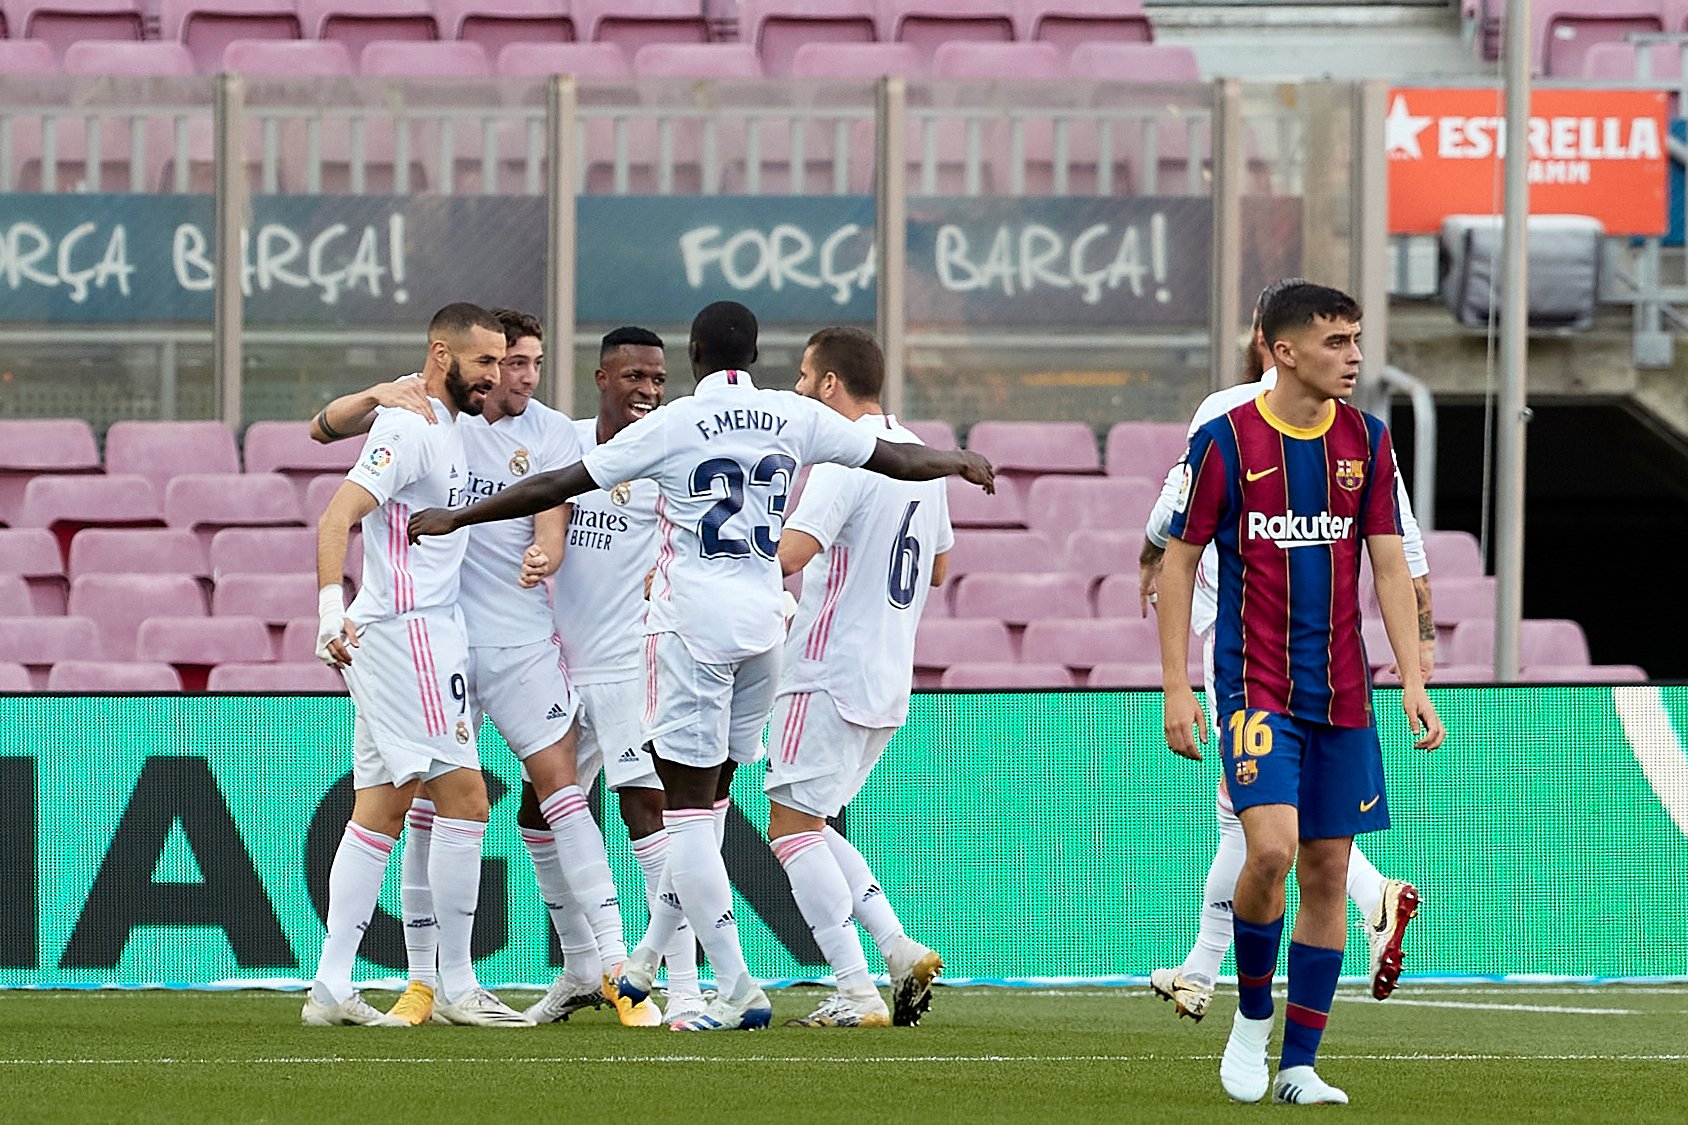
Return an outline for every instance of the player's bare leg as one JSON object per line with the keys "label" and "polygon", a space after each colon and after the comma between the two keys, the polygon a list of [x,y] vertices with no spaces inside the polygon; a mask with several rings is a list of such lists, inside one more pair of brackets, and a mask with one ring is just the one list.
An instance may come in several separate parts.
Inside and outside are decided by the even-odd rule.
{"label": "player's bare leg", "polygon": [[1296,872],[1301,899],[1289,953],[1289,991],[1279,1071],[1273,1086],[1274,1100],[1289,1104],[1346,1104],[1347,1094],[1323,1081],[1315,1072],[1317,1054],[1338,979],[1347,933],[1347,870],[1352,840],[1344,838],[1301,841]]}

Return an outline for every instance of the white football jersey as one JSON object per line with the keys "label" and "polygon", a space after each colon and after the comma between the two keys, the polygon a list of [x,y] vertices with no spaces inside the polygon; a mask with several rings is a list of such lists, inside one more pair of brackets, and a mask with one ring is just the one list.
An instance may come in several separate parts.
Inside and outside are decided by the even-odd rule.
{"label": "white football jersey", "polygon": [[431,425],[413,411],[380,408],[360,454],[346,478],[370,492],[379,503],[362,521],[363,555],[361,588],[346,614],[358,626],[420,610],[456,605],[459,595],[459,573],[469,536],[462,531],[409,544],[406,530],[410,515],[424,509],[458,507],[464,502],[468,473],[460,422],[440,400],[431,400],[438,422]]}
{"label": "white football jersey", "polygon": [[[642,640],[646,607],[643,579],[657,559],[657,483],[646,479],[624,482],[575,497],[562,562],[553,582],[554,623],[562,644],[571,679],[577,684],[596,684],[638,679],[642,673]],[[579,447],[587,451],[597,448],[597,418],[586,418],[573,423]]]}
{"label": "white football jersey", "polygon": [[[517,647],[548,640],[553,630],[548,594],[543,584],[524,590],[517,581],[525,552],[534,540],[533,516],[472,525],[462,575],[460,598],[471,647]],[[490,423],[478,416],[459,419],[469,470],[465,503],[477,502],[533,475],[575,464],[581,456],[572,421],[564,414],[533,400],[522,413]]]}
{"label": "white football jersey", "polygon": [[[1258,381],[1224,388],[1207,396],[1197,408],[1188,430],[1190,438],[1205,424],[1256,398],[1276,384],[1277,372],[1274,367],[1267,370]],[[1197,572],[1192,607],[1192,629],[1199,635],[1206,635],[1217,618],[1218,555],[1216,545],[1210,542],[1204,549]],[[1397,465],[1394,470],[1397,503],[1403,530],[1403,547],[1410,575],[1415,578],[1429,574],[1429,569],[1421,531],[1413,514],[1406,487]],[[1147,521],[1146,537],[1157,546],[1165,547],[1184,478],[1181,461],[1170,469]]]}
{"label": "white football jersey", "polygon": [[601,489],[648,476],[657,482],[658,545],[655,577],[645,625],[646,634],[677,633],[696,661],[729,664],[771,650],[783,638],[782,589],[776,553],[788,493],[801,465],[828,461],[857,468],[873,456],[875,437],[819,403],[791,392],[757,389],[746,371],[719,371],[700,381],[694,393],[645,416],[587,454],[583,464]]}
{"label": "white football jersey", "polygon": [[[787,639],[780,694],[825,691],[847,722],[870,728],[899,727],[907,718],[916,630],[931,587],[933,560],[954,545],[944,481],[904,482],[859,469],[822,464],[811,471],[797,510],[785,526],[812,536],[823,548],[803,569],[803,595]],[[878,439],[918,444],[919,438],[887,415],[865,415],[853,424]]]}

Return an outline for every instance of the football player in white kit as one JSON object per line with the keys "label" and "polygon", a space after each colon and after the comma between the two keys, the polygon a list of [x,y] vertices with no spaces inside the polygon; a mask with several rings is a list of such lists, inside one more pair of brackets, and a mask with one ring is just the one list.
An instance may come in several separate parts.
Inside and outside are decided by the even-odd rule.
{"label": "football player in white kit", "polygon": [[[526,519],[474,529],[464,556],[460,595],[469,641],[468,697],[471,728],[490,716],[519,759],[537,794],[549,862],[540,878],[547,901],[569,899],[593,938],[595,992],[600,1001],[613,996],[602,982],[626,959],[619,905],[601,837],[577,780],[575,718],[578,706],[553,626],[549,596],[542,584],[562,554],[564,510],[554,508]],[[493,311],[507,342],[499,386],[487,397],[482,420],[460,427],[469,469],[464,489],[471,500],[493,494],[526,476],[577,462],[580,453],[571,419],[531,399],[542,370],[542,330],[536,318],[511,310]],[[488,1023],[491,1014],[483,1011],[466,1020],[453,1004],[434,999],[434,969],[439,927],[427,872],[437,813],[429,802],[418,799],[410,810],[404,852],[402,901],[411,982],[389,1014],[409,1022]],[[653,1008],[636,1013],[627,1004],[623,1022],[654,1024],[661,1019]],[[508,1025],[531,1025],[531,1018],[504,1006],[499,1015]],[[367,420],[350,418],[335,428],[358,430]],[[541,846],[534,833],[523,833],[531,851]],[[329,407],[335,419],[347,416],[338,403]],[[555,873],[562,885],[544,878]]]}
{"label": "football player in white kit", "polygon": [[[803,463],[833,462],[915,480],[958,474],[990,490],[994,485],[990,463],[975,453],[937,451],[916,444],[881,441],[819,404],[789,392],[757,389],[746,368],[757,360],[755,317],[742,304],[725,300],[703,308],[692,324],[688,350],[698,391],[635,423],[587,454],[580,465],[537,477],[460,512],[440,507],[411,517],[411,536],[447,535],[461,526],[531,514],[595,488],[648,477],[657,481],[660,542],[646,623],[644,732],[663,783],[670,852],[665,874],[714,966],[720,992],[702,1015],[670,1025],[679,1031],[765,1028],[773,1016],[766,994],[749,975],[738,940],[729,883],[714,828],[718,781],[726,760],[750,761],[761,754],[761,735],[774,695],[784,623],[777,548],[789,486]],[[660,955],[673,933],[654,923],[626,964],[619,991],[635,1001],[648,995]]]}
{"label": "football player in white kit", "polygon": [[[648,903],[655,912],[668,852],[668,838],[662,822],[663,795],[650,755],[644,753],[640,721],[644,698],[641,641],[646,605],[642,580],[657,559],[656,482],[638,479],[578,495],[572,503],[565,549],[553,582],[555,623],[580,702],[580,778],[588,791],[601,766],[607,787],[616,793],[633,852],[645,878]],[[667,378],[662,339],[647,329],[628,326],[603,336],[595,379],[599,394],[597,415],[573,423],[582,449],[592,450],[662,404]],[[600,1000],[596,968],[589,980],[573,968],[579,955],[569,945],[596,950],[579,916],[558,921],[566,966],[543,998],[526,1011],[536,1022],[552,1022]],[[696,943],[689,926],[682,925],[664,955],[668,972],[667,1020],[687,1020],[705,1007],[697,980]],[[545,824],[525,791],[519,821],[525,835]]]}
{"label": "football player in white kit", "polygon": [[[1151,975],[1152,991],[1174,1003],[1177,1014],[1201,1021],[1211,998],[1220,963],[1233,943],[1232,901],[1246,852],[1242,829],[1222,778],[1217,788],[1216,813],[1221,838],[1204,887],[1204,900],[1197,940],[1180,967],[1155,969]],[[1347,884],[1349,895],[1361,912],[1371,948],[1372,995],[1380,1001],[1394,991],[1402,966],[1404,932],[1419,906],[1419,893],[1411,883],[1383,876],[1355,845],[1350,854]],[[1305,284],[1301,278],[1287,278],[1267,286],[1257,299],[1245,372],[1252,380],[1209,394],[1196,410],[1188,431],[1191,436],[1208,422],[1253,399],[1277,381],[1261,331],[1261,314],[1269,299],[1290,285]],[[1426,682],[1433,675],[1435,638],[1428,567],[1422,535],[1414,517],[1405,486],[1397,468],[1395,479],[1397,504],[1403,525],[1403,545],[1417,600],[1421,671]],[[1171,468],[1148,518],[1140,561],[1140,599],[1144,617],[1155,600],[1161,562],[1183,479],[1182,462]],[[1192,607],[1192,629],[1203,638],[1204,678],[1212,685],[1213,625],[1217,614],[1217,550],[1211,543],[1200,559]]]}
{"label": "football player in white kit", "polygon": [[[788,635],[772,724],[765,789],[770,801],[768,838],[791,883],[796,903],[836,975],[839,988],[812,1013],[787,1025],[815,1027],[881,1027],[915,1025],[930,1003],[932,981],[943,969],[939,954],[908,937],[861,852],[826,822],[850,804],[908,713],[916,628],[931,588],[943,582],[954,537],[942,481],[908,482],[825,463],[812,469],[797,509],[785,524],[777,550],[783,574],[803,573],[803,593]],[[918,443],[920,439],[885,412],[879,401],[884,376],[884,356],[871,335],[852,327],[821,329],[806,342],[796,391],[822,403],[879,440]],[[870,977],[852,915],[870,932],[892,977],[894,1012],[889,1010]]]}
{"label": "football player in white kit", "polygon": [[[353,964],[409,804],[420,786],[438,810],[429,872],[440,914],[439,966],[442,994],[471,1018],[503,1008],[475,977],[470,951],[488,806],[469,710],[467,642],[458,601],[458,576],[468,536],[412,545],[404,535],[412,509],[465,503],[468,468],[461,435],[497,384],[506,341],[498,321],[478,306],[454,303],[438,311],[430,324],[422,382],[437,422],[431,424],[409,410],[381,409],[361,454],[318,523],[319,658],[343,671],[355,708],[353,739],[354,808],[331,867],[326,932],[316,977],[302,1006],[305,1025],[407,1026],[369,1006],[352,985]],[[361,521],[365,542],[361,590],[349,608],[344,606],[342,574],[350,528]]]}

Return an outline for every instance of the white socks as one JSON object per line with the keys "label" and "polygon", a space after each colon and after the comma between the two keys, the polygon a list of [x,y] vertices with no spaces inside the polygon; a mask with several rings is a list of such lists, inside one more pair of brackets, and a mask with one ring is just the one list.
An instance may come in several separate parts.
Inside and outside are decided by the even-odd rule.
{"label": "white socks", "polygon": [[830,825],[823,829],[821,835],[847,884],[851,897],[853,915],[868,931],[882,955],[891,950],[904,935],[904,928],[860,851]]}
{"label": "white socks", "polygon": [[706,809],[665,810],[663,818],[670,842],[667,870],[683,908],[712,964],[721,996],[737,997],[749,979],[732,909],[732,894],[724,862],[715,834],[715,813]]}
{"label": "white socks", "polygon": [[[689,997],[699,994],[697,975],[696,942],[693,932],[678,907],[671,880],[665,880],[670,845],[667,831],[661,829],[650,835],[631,842],[631,848],[645,878],[648,906],[654,923],[660,909],[672,913],[664,919],[664,928],[671,935],[661,951],[662,959],[666,962],[669,989],[671,993]],[[664,886],[676,905],[670,907],[661,905],[660,898]]]}
{"label": "white socks", "polygon": [[580,983],[597,983],[602,970],[597,941],[590,924],[568,889],[552,832],[521,828],[520,833],[533,865],[536,881],[558,937],[565,964],[564,973]]}
{"label": "white socks", "polygon": [[608,866],[602,835],[593,819],[585,796],[579,786],[571,784],[540,800],[540,811],[555,833],[557,853],[570,891],[589,922],[596,938],[603,971],[608,972],[625,960],[627,954],[616,888]]}
{"label": "white socks", "polygon": [[428,882],[432,888],[439,933],[439,977],[442,991],[448,1000],[459,1000],[480,987],[471,960],[471,938],[478,898],[481,855],[486,823],[435,816],[428,868]]}
{"label": "white socks", "polygon": [[876,990],[869,976],[861,944],[851,917],[853,892],[821,832],[803,832],[784,836],[772,841],[772,850],[786,871],[799,910],[836,975],[840,991],[857,997]]}
{"label": "white socks", "polygon": [[352,971],[362,937],[373,914],[395,839],[349,821],[330,868],[326,932],[315,981],[335,1003],[344,1002],[353,994]]}
{"label": "white socks", "polygon": [[410,981],[423,984],[431,988],[435,986],[439,932],[428,875],[428,867],[435,808],[431,801],[417,797],[409,810],[401,855],[401,910]]}
{"label": "white socks", "polygon": [[1234,926],[1233,900],[1238,879],[1246,857],[1246,843],[1241,823],[1228,807],[1220,804],[1216,813],[1219,826],[1219,843],[1204,886],[1204,900],[1197,940],[1183,964],[1184,974],[1200,976],[1210,983],[1217,981],[1220,964],[1232,945]]}
{"label": "white socks", "polygon": [[1369,920],[1380,910],[1382,900],[1384,876],[1363,854],[1355,844],[1350,850],[1346,887],[1348,895],[1354,902],[1364,920]]}

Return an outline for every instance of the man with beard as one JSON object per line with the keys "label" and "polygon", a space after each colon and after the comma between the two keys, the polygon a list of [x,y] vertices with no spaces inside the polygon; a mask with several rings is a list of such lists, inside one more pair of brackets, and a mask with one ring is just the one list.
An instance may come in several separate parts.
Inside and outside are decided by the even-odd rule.
{"label": "man with beard", "polygon": [[[468,536],[451,536],[413,547],[403,534],[412,509],[466,504],[467,462],[458,418],[479,416],[497,382],[506,339],[498,319],[475,305],[460,303],[441,308],[429,324],[427,357],[419,378],[436,421],[432,425],[408,409],[380,409],[362,453],[318,523],[319,614],[318,657],[343,672],[354,703],[354,808],[331,867],[326,932],[318,968],[301,1013],[305,1026],[404,1026],[406,1022],[371,1008],[351,983],[360,940],[373,912],[392,850],[414,796],[424,791],[437,810],[428,873],[440,916],[439,961],[442,998],[473,1017],[508,1010],[478,983],[469,953],[489,804],[468,713],[468,652],[463,616],[457,607],[460,569]],[[343,602],[342,574],[350,527],[361,521],[366,543],[360,592],[349,608]]]}

